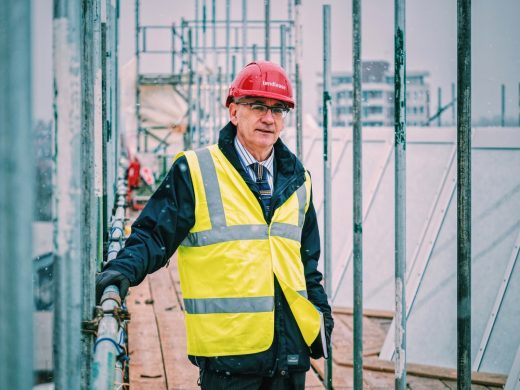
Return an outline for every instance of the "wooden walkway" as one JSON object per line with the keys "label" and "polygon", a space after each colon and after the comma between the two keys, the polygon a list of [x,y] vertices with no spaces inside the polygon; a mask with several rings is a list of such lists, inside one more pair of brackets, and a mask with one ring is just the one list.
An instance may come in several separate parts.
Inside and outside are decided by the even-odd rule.
{"label": "wooden walkway", "polygon": [[[189,362],[186,355],[185,329],[182,310],[183,309],[175,257],[169,266],[149,276],[138,286],[131,289],[126,303],[133,319],[129,322],[130,390],[161,390],[200,389],[197,384],[198,369]],[[394,389],[393,363],[379,360],[378,356],[391,320],[364,316],[364,371],[363,376],[365,389]],[[334,316],[336,324],[333,337],[333,385],[335,389],[353,389],[352,350],[352,315],[344,310],[335,310]],[[414,390],[456,389],[456,371],[417,365],[408,365],[408,388]],[[506,381],[506,376],[477,374],[477,379],[483,384],[475,384],[472,389],[479,390],[501,389]],[[307,373],[306,389],[324,389],[322,382],[324,359],[312,362],[314,368]]]}

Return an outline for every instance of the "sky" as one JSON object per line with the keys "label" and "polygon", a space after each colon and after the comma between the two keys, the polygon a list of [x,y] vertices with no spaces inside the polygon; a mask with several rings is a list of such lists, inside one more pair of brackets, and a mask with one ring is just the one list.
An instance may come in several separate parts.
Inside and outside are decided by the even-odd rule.
{"label": "sky", "polygon": [[[515,118],[519,116],[520,50],[520,0],[473,0],[472,5],[472,115],[474,119],[500,115],[500,84],[506,84],[506,116]],[[455,0],[408,0],[406,4],[406,46],[407,70],[427,70],[430,74],[428,80],[434,109],[437,99],[437,88],[442,87],[443,103],[451,96],[451,83],[456,82],[456,37],[457,25]],[[303,111],[316,114],[316,105],[320,98],[316,86],[322,66],[322,5],[330,3],[332,12],[331,61],[333,71],[352,71],[352,0],[302,0],[303,60]],[[52,119],[52,0],[33,0],[34,71],[33,81],[35,93],[34,105],[36,119]],[[390,0],[362,0],[362,60],[385,60],[393,64],[394,1]],[[170,0],[142,0],[142,24],[169,24],[180,21],[181,17],[195,19],[195,0],[174,1]],[[133,59],[135,49],[134,34],[134,0],[120,0],[120,66]],[[287,19],[287,0],[271,0],[271,19]],[[263,0],[248,0],[248,18],[258,20],[264,17]],[[242,19],[242,0],[231,0],[231,19]],[[225,19],[225,0],[217,0],[217,19]],[[199,0],[200,10],[206,2],[209,19],[212,0]],[[263,36],[260,31],[257,43],[263,48]]]}

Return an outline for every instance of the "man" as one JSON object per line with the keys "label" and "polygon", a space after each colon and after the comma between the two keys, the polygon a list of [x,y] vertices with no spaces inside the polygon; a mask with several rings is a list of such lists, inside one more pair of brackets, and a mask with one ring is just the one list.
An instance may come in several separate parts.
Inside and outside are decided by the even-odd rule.
{"label": "man", "polygon": [[218,144],[195,151],[186,151],[178,156],[165,180],[151,198],[133,226],[125,247],[97,278],[97,299],[108,285],[117,284],[124,297],[129,285],[137,285],[149,274],[165,265],[174,252],[178,250],[179,271],[184,302],[189,360],[200,368],[201,389],[304,389],[305,373],[310,367],[309,355],[316,358],[322,357],[329,343],[333,325],[331,310],[321,283],[322,276],[317,267],[320,254],[320,242],[317,221],[312,199],[310,177],[294,154],[279,139],[285,117],[294,104],[291,84],[282,68],[270,62],[258,61],[249,64],[239,73],[230,88],[226,104],[229,109],[230,122],[221,130]]}

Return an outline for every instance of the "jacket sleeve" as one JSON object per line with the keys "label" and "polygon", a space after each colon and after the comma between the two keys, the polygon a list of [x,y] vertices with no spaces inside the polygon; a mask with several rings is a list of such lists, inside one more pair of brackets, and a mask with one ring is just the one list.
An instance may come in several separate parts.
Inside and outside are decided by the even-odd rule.
{"label": "jacket sleeve", "polygon": [[305,220],[302,232],[301,249],[301,255],[304,266],[304,271],[308,296],[309,300],[323,313],[326,331],[327,341],[330,344],[330,338],[334,325],[331,308],[328,302],[328,299],[322,284],[323,275],[318,269],[318,263],[320,256],[320,238],[316,214],[312,199],[312,192],[311,194],[310,205],[306,213]]}
{"label": "jacket sleeve", "polygon": [[181,155],[175,162],[167,175],[159,187],[149,200],[146,205],[132,226],[132,232],[126,242],[125,246],[119,253],[117,257],[106,265],[105,269],[109,269],[119,271],[129,279],[132,286],[139,284],[148,274],[154,272],[166,264],[188,233],[195,221],[194,210],[194,195],[193,186],[186,158]]}

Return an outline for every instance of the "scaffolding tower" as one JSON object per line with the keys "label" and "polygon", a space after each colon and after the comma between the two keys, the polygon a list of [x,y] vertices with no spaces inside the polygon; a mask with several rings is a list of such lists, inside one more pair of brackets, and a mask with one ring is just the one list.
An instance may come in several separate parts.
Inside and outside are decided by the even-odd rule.
{"label": "scaffolding tower", "polygon": [[[195,2],[195,18],[191,20],[182,19],[169,25],[141,24],[141,12],[145,5],[135,0],[136,79],[135,98],[137,137],[136,149],[138,153],[172,154],[168,150],[174,133],[182,134],[184,150],[199,147],[217,141],[218,131],[226,122],[225,94],[238,69],[257,59],[273,60],[285,68],[298,93],[298,79],[295,72],[297,35],[296,28],[298,22],[294,15],[301,3],[297,0],[287,0],[288,18],[273,20],[269,17],[270,1],[264,0],[265,19],[249,19],[247,9],[247,0],[241,2],[241,19],[231,19],[230,0],[225,0],[225,20],[217,20],[217,0],[212,0],[210,18],[206,0]],[[161,124],[150,118],[150,97],[158,93],[170,97],[168,110],[177,110],[177,114]],[[156,47],[159,40],[167,43],[166,47]],[[289,124],[295,120],[291,116]],[[154,58],[153,64],[149,61]]]}

